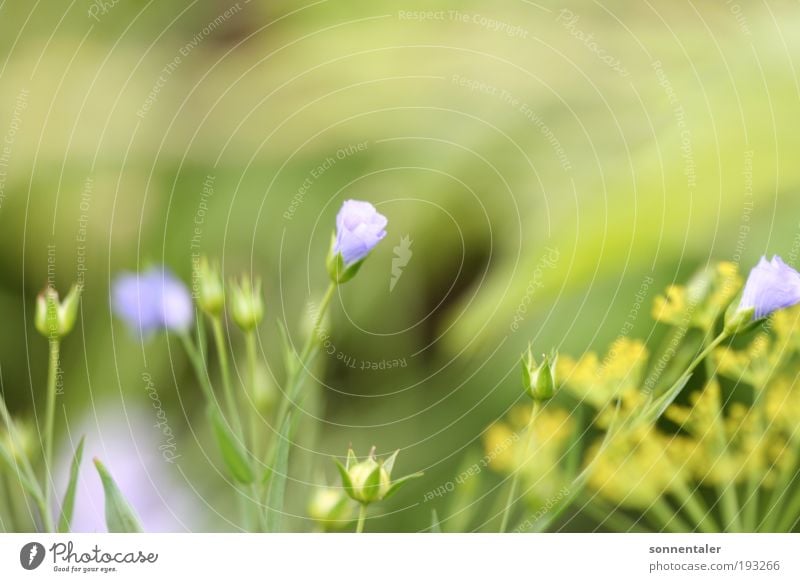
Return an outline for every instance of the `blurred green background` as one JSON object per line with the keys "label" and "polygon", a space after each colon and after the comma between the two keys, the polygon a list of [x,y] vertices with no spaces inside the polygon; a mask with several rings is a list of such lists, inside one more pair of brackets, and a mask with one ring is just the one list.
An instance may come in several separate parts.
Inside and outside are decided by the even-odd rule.
{"label": "blurred green background", "polygon": [[[734,260],[746,268],[767,251],[795,261],[800,230],[800,114],[800,16],[795,3],[588,2],[385,2],[332,0],[303,3],[230,0],[169,3],[10,0],[0,5],[0,290],[2,382],[12,411],[33,419],[45,387],[46,345],[31,325],[35,297],[51,277],[62,292],[79,277],[85,284],[80,327],[64,344],[61,426],[65,449],[81,422],[114,424],[141,409],[143,430],[128,422],[132,440],[158,439],[141,373],[151,373],[178,440],[181,461],[158,466],[207,518],[180,521],[188,529],[231,529],[232,508],[204,425],[200,394],[177,340],[161,336],[141,347],[110,314],[109,286],[116,273],[164,262],[190,284],[193,255],[218,257],[229,276],[251,270],[263,277],[269,316],[261,331],[261,349],[277,386],[283,377],[275,319],[284,320],[295,342],[307,333],[307,303],[318,299],[326,284],[324,260],[336,212],[344,198],[369,199],[389,218],[388,234],[356,279],[342,288],[332,307],[330,340],[337,356],[317,361],[318,399],[310,401],[290,484],[291,528],[308,529],[304,503],[314,483],[336,482],[331,459],[352,444],[359,451],[401,449],[397,474],[423,469],[427,475],[376,512],[369,529],[415,531],[427,527],[432,506],[445,518],[444,529],[476,529],[489,516],[498,478],[486,472],[472,485],[485,502],[469,520],[458,512],[456,496],[424,503],[425,492],[451,480],[481,449],[481,432],[521,398],[516,359],[530,340],[538,351],[602,349],[620,334],[645,278],[654,279],[632,335],[646,338],[663,334],[647,315],[654,293],[712,259]],[[391,291],[393,249],[408,235],[412,257]],[[404,361],[398,369],[361,370],[361,362]],[[231,329],[232,351],[241,353],[241,336]],[[579,519],[569,529],[592,527]]]}

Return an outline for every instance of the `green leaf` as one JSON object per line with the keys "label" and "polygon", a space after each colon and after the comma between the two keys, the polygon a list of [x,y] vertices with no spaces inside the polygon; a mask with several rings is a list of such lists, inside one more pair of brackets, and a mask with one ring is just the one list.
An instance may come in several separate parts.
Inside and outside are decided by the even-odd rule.
{"label": "green leaf", "polygon": [[105,495],[105,514],[108,533],[142,533],[143,529],[139,519],[134,510],[124,497],[111,476],[99,459],[95,458],[94,463],[102,483]]}
{"label": "green leaf", "polygon": [[18,465],[10,451],[6,447],[4,443],[0,442],[0,459],[2,460],[8,474],[17,477],[21,485],[25,492],[33,498],[39,500],[44,500],[42,492],[37,482],[30,479],[23,468]]}
{"label": "green leaf", "polygon": [[358,460],[352,448],[349,448],[347,454],[345,468],[349,469],[358,463]]}
{"label": "green leaf", "polygon": [[379,499],[379,495],[381,480],[382,466],[376,463],[375,466],[365,479],[364,482],[362,491],[360,492],[363,497],[370,502],[374,501]]}
{"label": "green leaf", "polygon": [[344,489],[348,496],[352,497],[353,489],[352,482],[349,474],[346,467],[337,459],[335,459],[336,466],[339,471]]}
{"label": "green leaf", "polygon": [[291,342],[288,331],[283,322],[278,318],[277,323],[280,334],[280,337],[283,349],[284,363],[287,377],[290,377],[294,375],[298,366],[298,359],[296,351]]}
{"label": "green leaf", "polygon": [[271,470],[272,474],[269,484],[266,504],[267,508],[265,520],[267,531],[273,533],[280,532],[286,487],[288,476],[289,454],[291,442],[290,437],[292,425],[292,414],[288,413],[284,420],[278,439]]}
{"label": "green leaf", "polygon": [[443,533],[442,530],[440,521],[436,510],[434,508],[432,511],[430,533],[435,533],[439,534]]}
{"label": "green leaf", "polygon": [[387,459],[383,462],[383,466],[387,474],[391,475],[392,470],[393,470],[396,459],[399,453],[399,448]]}
{"label": "green leaf", "polygon": [[383,499],[388,499],[393,495],[404,485],[410,481],[414,479],[422,477],[424,475],[422,472],[418,472],[399,479],[391,483],[391,485],[389,489]]}
{"label": "green leaf", "polygon": [[216,440],[226,466],[232,477],[238,482],[246,485],[254,482],[255,476],[249,459],[239,440],[235,437],[216,406],[209,406],[208,414]]}
{"label": "green leaf", "polygon": [[61,534],[69,532],[74,509],[75,496],[77,485],[77,480],[82,459],[85,441],[85,435],[81,439],[75,452],[71,466],[69,483],[64,496],[61,509],[61,514],[59,519],[58,530]]}

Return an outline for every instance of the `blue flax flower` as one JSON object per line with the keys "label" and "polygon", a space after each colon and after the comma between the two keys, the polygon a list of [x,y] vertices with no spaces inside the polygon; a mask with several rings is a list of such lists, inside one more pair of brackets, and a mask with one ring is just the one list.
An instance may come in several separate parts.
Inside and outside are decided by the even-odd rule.
{"label": "blue flax flower", "polygon": [[758,320],[767,317],[777,310],[787,308],[800,303],[800,273],[782,261],[780,257],[776,256],[770,262],[763,256],[759,263],[751,272],[746,283],[738,310],[740,312],[754,310],[753,319]]}
{"label": "blue flax flower", "polygon": [[190,329],[193,322],[194,312],[190,293],[183,283],[163,267],[153,267],[141,273],[127,273],[121,275],[115,280],[112,291],[112,303],[114,311],[123,319],[130,328],[138,332],[141,337],[163,329],[171,331],[184,332]]}
{"label": "blue flax flower", "polygon": [[334,254],[341,254],[345,268],[366,258],[372,250],[386,235],[387,218],[378,212],[372,204],[368,202],[352,200],[346,200],[338,213],[336,221],[337,231],[333,250]]}

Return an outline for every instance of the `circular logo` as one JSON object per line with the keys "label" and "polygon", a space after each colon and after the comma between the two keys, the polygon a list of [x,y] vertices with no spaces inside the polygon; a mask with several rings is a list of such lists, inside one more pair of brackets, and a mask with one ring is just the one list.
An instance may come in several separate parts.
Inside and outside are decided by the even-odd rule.
{"label": "circular logo", "polygon": [[40,566],[45,557],[45,549],[43,545],[37,542],[30,542],[23,546],[20,552],[20,562],[23,568],[27,570],[33,570]]}

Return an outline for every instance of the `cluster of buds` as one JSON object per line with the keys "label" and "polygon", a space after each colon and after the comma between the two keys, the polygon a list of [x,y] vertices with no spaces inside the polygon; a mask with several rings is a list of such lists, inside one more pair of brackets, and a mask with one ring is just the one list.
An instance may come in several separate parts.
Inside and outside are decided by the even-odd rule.
{"label": "cluster of buds", "polygon": [[240,282],[231,281],[232,311],[232,316],[237,325],[244,331],[250,331],[256,328],[262,321],[264,314],[264,308],[261,290],[261,280],[258,278],[252,281],[247,275],[243,275]]}
{"label": "cluster of buds", "polygon": [[[239,281],[230,280],[230,301],[231,316],[239,328],[247,332],[254,330],[262,322],[264,315],[264,305],[262,295],[262,285],[259,279],[252,281],[249,276],[243,275]],[[219,317],[223,312],[226,298],[221,274],[218,264],[212,264],[204,257],[200,263],[197,275],[198,284],[197,293],[197,305],[204,313],[213,318]]]}
{"label": "cluster of buds", "polygon": [[553,352],[549,355],[543,355],[541,364],[537,364],[533,356],[531,346],[522,357],[522,366],[523,386],[526,392],[534,401],[541,402],[547,401],[553,397],[555,392],[555,383],[557,358],[557,354]]}
{"label": "cluster of buds", "polygon": [[58,292],[53,287],[49,286],[38,295],[35,316],[35,326],[38,332],[47,338],[57,340],[62,338],[72,331],[76,321],[82,287],[74,284],[64,300],[60,301]]}
{"label": "cluster of buds", "polygon": [[391,475],[399,451],[395,451],[388,459],[380,461],[375,457],[375,448],[373,447],[368,457],[360,462],[351,448],[348,452],[345,465],[336,460],[345,492],[353,500],[364,506],[389,498],[410,480],[421,477],[423,473],[416,473],[393,481]]}

